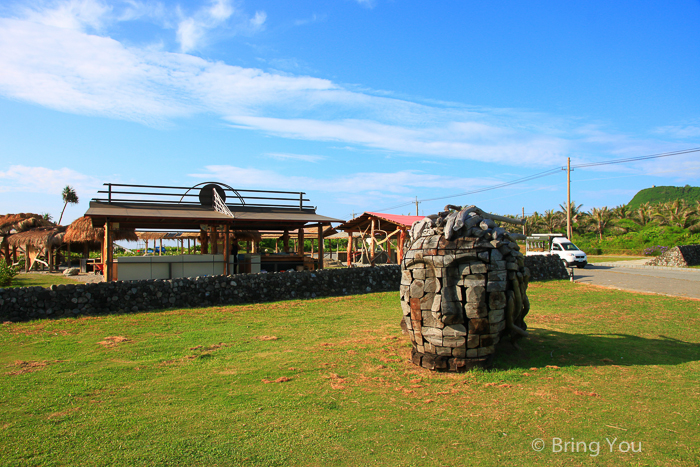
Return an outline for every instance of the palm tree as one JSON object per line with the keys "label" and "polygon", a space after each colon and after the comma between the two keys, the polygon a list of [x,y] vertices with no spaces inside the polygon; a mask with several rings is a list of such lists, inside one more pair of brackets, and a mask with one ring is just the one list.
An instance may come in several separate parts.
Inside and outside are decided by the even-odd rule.
{"label": "palm tree", "polygon": [[62,217],[66,208],[68,203],[74,204],[78,204],[79,200],[78,196],[74,189],[68,184],[62,191],[62,198],[64,202],[64,206],[59,219],[58,224],[59,226],[61,223]]}
{"label": "palm tree", "polygon": [[[572,219],[581,213],[581,208],[583,204],[576,205],[575,201],[572,201],[570,205],[571,207],[571,213]],[[565,217],[567,213],[566,202],[565,202],[559,205],[560,209],[560,211]]]}
{"label": "palm tree", "polygon": [[687,204],[686,200],[676,199],[676,200],[661,204],[657,208],[654,217],[658,219],[661,225],[673,225],[684,229],[688,227],[692,224],[693,211]]}
{"label": "palm tree", "polygon": [[632,220],[641,226],[645,226],[652,220],[653,216],[653,209],[649,203],[649,202],[640,205],[633,215]]}
{"label": "palm tree", "polygon": [[598,233],[601,241],[602,241],[602,234],[612,218],[612,211],[609,210],[608,207],[605,206],[601,208],[592,208],[589,213],[589,217],[593,225],[593,229]]}
{"label": "palm tree", "polygon": [[552,210],[546,210],[544,215],[541,219],[542,226],[550,233],[557,229],[560,223],[560,218],[558,214]]}
{"label": "palm tree", "polygon": [[538,228],[541,224],[542,218],[539,213],[536,211],[531,215],[526,218],[525,231],[527,236],[536,232]]}
{"label": "palm tree", "polygon": [[[580,226],[580,222],[584,220],[586,213],[581,210],[583,204],[576,204],[573,200],[570,205],[571,213],[571,223],[572,233],[574,230],[579,231],[578,227]],[[559,205],[562,218],[562,222],[564,222],[566,218],[567,213],[566,202]],[[574,240],[570,239],[572,241]]]}
{"label": "palm tree", "polygon": [[629,217],[630,217],[631,213],[628,207],[628,206],[623,204],[616,207],[612,209],[612,212],[614,216],[618,219],[625,219]]}

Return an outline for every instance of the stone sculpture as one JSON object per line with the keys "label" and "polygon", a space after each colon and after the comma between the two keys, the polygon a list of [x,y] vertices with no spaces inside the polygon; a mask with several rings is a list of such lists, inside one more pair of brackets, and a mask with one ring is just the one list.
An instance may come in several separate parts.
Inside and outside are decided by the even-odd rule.
{"label": "stone sculpture", "polygon": [[527,335],[524,319],[530,308],[526,292],[530,275],[519,246],[514,240],[526,238],[520,234],[510,233],[497,225],[495,221],[521,224],[520,220],[489,214],[474,206],[463,207],[448,205],[443,212],[430,216],[413,224],[405,255],[401,265],[402,276],[400,288],[401,304],[404,317],[402,325],[408,333],[413,344],[412,359],[415,364],[432,370],[463,371],[479,366],[486,367],[492,363],[496,344],[507,338],[517,348],[516,340]]}

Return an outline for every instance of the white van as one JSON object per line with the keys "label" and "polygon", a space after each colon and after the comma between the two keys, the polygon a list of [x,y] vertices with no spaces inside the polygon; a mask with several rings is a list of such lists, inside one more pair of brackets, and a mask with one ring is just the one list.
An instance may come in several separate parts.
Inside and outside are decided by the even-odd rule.
{"label": "white van", "polygon": [[586,253],[582,251],[562,234],[533,234],[526,239],[526,256],[554,254],[560,257],[567,267],[573,267],[584,268],[587,264],[587,257]]}

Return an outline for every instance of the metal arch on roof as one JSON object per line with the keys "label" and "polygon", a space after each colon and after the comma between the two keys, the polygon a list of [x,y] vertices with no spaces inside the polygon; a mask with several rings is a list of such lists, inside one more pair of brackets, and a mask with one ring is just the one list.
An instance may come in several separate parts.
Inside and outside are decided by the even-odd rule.
{"label": "metal arch on roof", "polygon": [[230,186],[221,182],[207,181],[209,182],[202,182],[195,185],[188,189],[182,196],[178,202],[179,205],[186,195],[192,190],[199,186],[209,184],[213,184],[223,186],[227,188],[233,192],[238,198],[241,202],[242,205],[245,205],[245,201],[238,191],[234,189]]}

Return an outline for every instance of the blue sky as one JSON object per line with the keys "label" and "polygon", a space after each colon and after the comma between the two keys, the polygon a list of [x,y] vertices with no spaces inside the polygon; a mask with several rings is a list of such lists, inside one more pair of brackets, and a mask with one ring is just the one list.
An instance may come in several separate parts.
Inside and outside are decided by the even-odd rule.
{"label": "blue sky", "polygon": [[[320,214],[346,219],[365,210],[406,214],[415,212],[414,204],[386,210],[419,199],[435,198],[483,188],[565,165],[568,156],[574,165],[700,147],[700,1],[651,2],[552,2],[339,0],[334,2],[221,0],[194,2],[58,0],[30,2],[4,1],[0,8],[0,213],[49,212],[57,219],[62,207],[60,191],[68,183],[76,188],[82,202],[67,209],[64,222],[80,217],[104,182],[187,186],[214,179],[239,188],[306,191]],[[638,190],[655,185],[700,185],[700,152],[631,164],[599,167],[572,172],[572,198],[586,209],[627,203]],[[566,172],[485,193],[420,203],[420,214],[434,213],[447,204],[472,204],[503,215],[557,208],[566,198],[566,177]]]}

